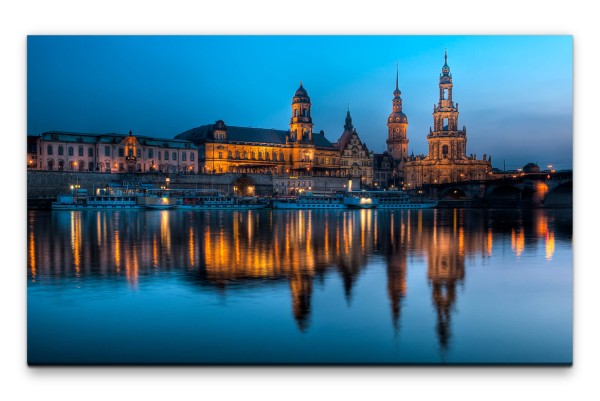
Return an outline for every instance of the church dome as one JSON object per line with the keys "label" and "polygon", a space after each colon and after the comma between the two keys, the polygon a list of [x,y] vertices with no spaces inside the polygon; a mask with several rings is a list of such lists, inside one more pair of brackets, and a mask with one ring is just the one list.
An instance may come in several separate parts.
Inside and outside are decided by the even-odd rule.
{"label": "church dome", "polygon": [[388,119],[388,123],[408,123],[407,118],[407,117],[404,113],[400,112],[393,112],[389,115]]}
{"label": "church dome", "polygon": [[294,95],[293,100],[294,103],[299,102],[310,102],[310,98],[306,90],[303,86],[302,82],[300,82],[300,86],[296,91]]}

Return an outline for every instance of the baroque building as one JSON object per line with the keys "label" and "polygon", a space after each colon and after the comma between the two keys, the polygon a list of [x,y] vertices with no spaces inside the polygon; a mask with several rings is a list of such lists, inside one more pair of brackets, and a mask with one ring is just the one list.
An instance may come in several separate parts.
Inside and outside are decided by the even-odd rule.
{"label": "baroque building", "polygon": [[181,173],[197,173],[198,151],[195,145],[189,141],[148,137],[144,136],[134,136],[131,130],[128,135],[111,133],[105,134],[79,133],[58,131],[50,131],[37,136],[28,136],[28,169],[59,171],[98,172],[114,173],[125,172],[141,173],[146,172]]}
{"label": "baroque building", "polygon": [[413,189],[418,188],[425,184],[436,184],[475,180],[484,180],[491,171],[491,156],[487,159],[485,153],[480,161],[473,155],[466,155],[467,133],[465,125],[459,130],[458,123],[458,104],[453,102],[453,83],[450,68],[447,63],[447,53],[445,53],[445,60],[439,80],[439,99],[438,104],[434,105],[433,112],[434,127],[430,131],[427,137],[428,145],[428,156],[411,156],[404,165],[405,189]]}
{"label": "baroque building", "polygon": [[256,173],[297,176],[339,176],[340,163],[338,150],[325,136],[323,130],[318,133],[313,132],[313,123],[311,115],[311,100],[301,82],[292,99],[289,130],[283,130],[228,126],[221,119],[215,123],[194,128],[177,135],[177,139],[192,141],[200,150],[199,172],[212,174],[225,173]]}
{"label": "baroque building", "polygon": [[371,186],[373,182],[373,163],[374,153],[370,152],[365,143],[361,141],[357,132],[353,125],[349,109],[345,120],[344,131],[335,145],[339,150],[340,154],[340,176],[345,177],[358,179],[362,186]]}

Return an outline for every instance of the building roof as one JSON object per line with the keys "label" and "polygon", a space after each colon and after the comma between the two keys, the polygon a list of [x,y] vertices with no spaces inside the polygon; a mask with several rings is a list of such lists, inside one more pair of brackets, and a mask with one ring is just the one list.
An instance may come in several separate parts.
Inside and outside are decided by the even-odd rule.
{"label": "building roof", "polygon": [[354,134],[357,138],[363,147],[366,152],[369,152],[368,148],[364,142],[360,140],[360,138],[358,134],[355,130],[353,131],[345,130],[340,138],[336,144],[336,147],[341,151],[343,151],[347,146],[351,139]]}
{"label": "building roof", "polygon": [[[91,143],[114,144],[121,143],[122,140],[129,136],[128,134],[106,133],[85,133],[61,131],[49,131],[41,134],[40,138],[45,141],[63,142],[84,143],[93,144]],[[159,138],[137,135],[133,135],[142,145],[149,146],[176,148],[189,148],[193,146],[192,142],[186,140],[178,139]]]}
{"label": "building roof", "polygon": [[[241,142],[258,144],[281,145],[286,145],[286,138],[289,134],[289,131],[273,129],[248,127],[242,127],[227,125],[227,142]],[[213,124],[209,124],[191,129],[180,134],[174,138],[178,139],[188,140],[198,144],[212,140]],[[334,146],[330,141],[325,138],[324,134],[313,132],[313,142],[316,147],[327,148],[333,148]]]}
{"label": "building roof", "polygon": [[353,131],[347,130],[345,130],[342,134],[338,141],[336,143],[336,147],[338,147],[340,151],[344,150],[346,146],[352,137]]}
{"label": "building roof", "polygon": [[306,90],[303,86],[302,82],[300,82],[300,86],[296,91],[294,96],[292,100],[292,103],[310,103],[310,98]]}

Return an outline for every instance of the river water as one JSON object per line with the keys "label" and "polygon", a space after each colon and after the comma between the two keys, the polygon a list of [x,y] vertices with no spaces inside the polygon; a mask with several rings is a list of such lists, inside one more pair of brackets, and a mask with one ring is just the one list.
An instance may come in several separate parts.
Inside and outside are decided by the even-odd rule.
{"label": "river water", "polygon": [[572,209],[532,210],[431,209],[427,210],[288,211],[282,210],[242,211],[28,211],[27,322],[28,363],[33,364],[346,364],[570,364],[572,360],[573,282]]}

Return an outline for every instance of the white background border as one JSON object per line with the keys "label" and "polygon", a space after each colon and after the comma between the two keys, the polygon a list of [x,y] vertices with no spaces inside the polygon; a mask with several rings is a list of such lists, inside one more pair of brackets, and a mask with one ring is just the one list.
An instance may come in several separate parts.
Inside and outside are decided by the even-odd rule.
{"label": "white background border", "polygon": [[[147,400],[188,399],[268,399],[305,400],[309,397],[364,400],[393,399],[495,400],[516,399],[588,399],[597,393],[599,325],[598,301],[599,263],[594,248],[598,249],[594,228],[598,227],[596,178],[597,173],[599,125],[596,118],[600,69],[597,12],[591,7],[556,1],[532,2],[508,0],[497,2],[455,0],[439,1],[351,1],[326,3],[322,0],[282,1],[220,1],[209,5],[194,1],[63,1],[5,1],[0,6],[0,106],[3,169],[2,233],[1,348],[0,396],[6,400],[34,399],[43,400],[104,400],[133,398]],[[26,208],[25,140],[26,128],[26,37],[30,34],[437,34],[574,34],[574,113],[575,228],[574,239],[575,261],[574,366],[570,368],[503,368],[499,367],[437,368],[404,367],[398,368],[217,368],[213,367],[197,368],[29,368],[26,364]]]}

